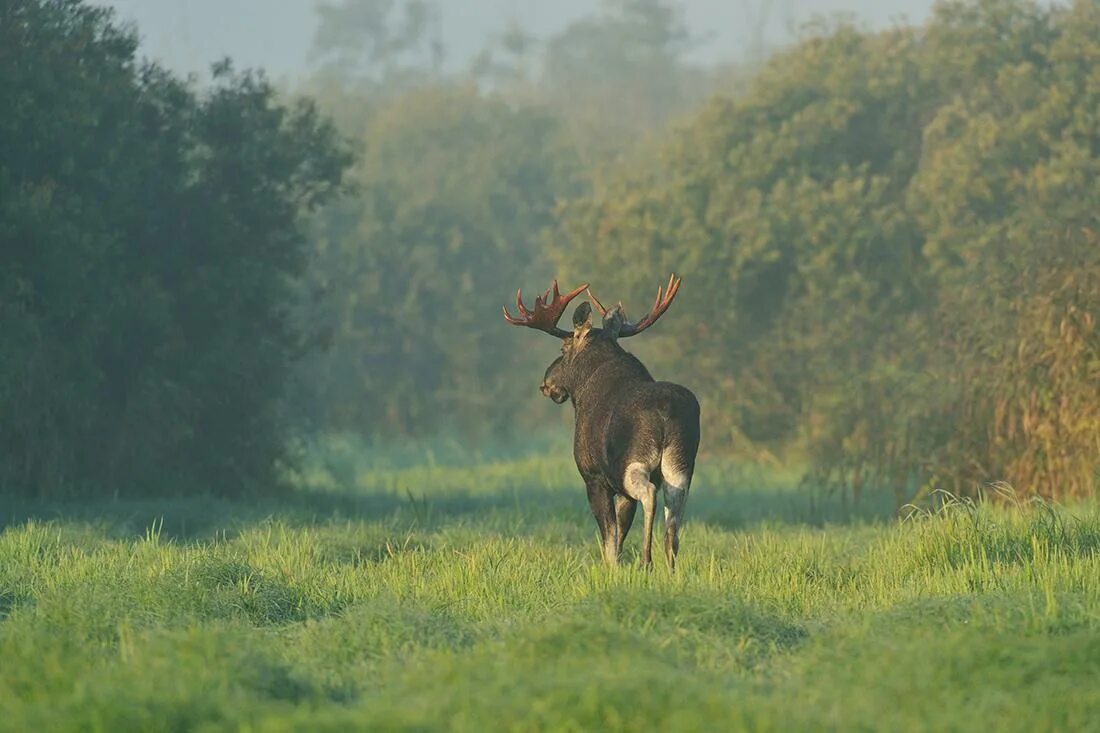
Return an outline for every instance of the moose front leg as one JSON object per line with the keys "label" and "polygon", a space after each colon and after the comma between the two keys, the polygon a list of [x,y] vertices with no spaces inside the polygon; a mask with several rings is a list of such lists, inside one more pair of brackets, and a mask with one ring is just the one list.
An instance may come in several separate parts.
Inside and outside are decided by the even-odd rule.
{"label": "moose front leg", "polygon": [[586,482],[589,502],[600,531],[603,558],[606,565],[615,567],[619,562],[619,554],[621,547],[617,517],[613,498],[614,494],[607,482],[601,479],[594,479]]}
{"label": "moose front leg", "polygon": [[656,488],[649,478],[650,472],[645,465],[638,463],[633,463],[628,466],[624,476],[623,487],[626,494],[640,503],[643,510],[644,523],[643,527],[642,564],[648,567],[652,565],[651,551],[656,504]]}

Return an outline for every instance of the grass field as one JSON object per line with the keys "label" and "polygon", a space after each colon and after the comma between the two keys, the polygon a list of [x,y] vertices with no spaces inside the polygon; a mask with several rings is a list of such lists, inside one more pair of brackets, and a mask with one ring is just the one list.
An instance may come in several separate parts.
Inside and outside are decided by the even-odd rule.
{"label": "grass field", "polygon": [[[900,523],[883,506],[846,507],[837,500],[783,488],[785,481],[726,466],[705,465],[693,489],[678,574],[670,576],[660,557],[652,574],[631,566],[611,571],[599,566],[595,529],[567,452],[471,465],[426,460],[418,468],[346,461],[309,477],[318,487],[269,504],[209,500],[54,507],[5,507],[0,545],[0,729],[17,731],[232,730],[586,730],[1100,730],[1100,512],[1094,507],[998,509],[962,505]],[[637,550],[637,527],[627,542],[632,560]]]}

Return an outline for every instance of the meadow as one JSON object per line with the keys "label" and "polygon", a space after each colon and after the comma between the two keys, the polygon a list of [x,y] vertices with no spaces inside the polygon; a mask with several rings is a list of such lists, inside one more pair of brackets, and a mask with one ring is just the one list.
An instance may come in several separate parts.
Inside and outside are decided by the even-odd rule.
{"label": "meadow", "polygon": [[566,447],[558,444],[508,458],[424,454],[367,458],[348,445],[313,463],[293,494],[256,502],[219,499],[3,506],[0,540],[0,729],[15,731],[238,730],[242,731],[389,730],[752,730],[1085,730],[1100,726],[1100,511],[1089,505],[951,503],[899,521],[888,504],[849,505],[840,497],[793,487],[792,477],[715,461],[704,462],[692,491],[678,572],[671,576],[660,556],[652,573],[637,568],[638,526],[628,540],[628,565],[613,571],[600,566],[594,526]]}

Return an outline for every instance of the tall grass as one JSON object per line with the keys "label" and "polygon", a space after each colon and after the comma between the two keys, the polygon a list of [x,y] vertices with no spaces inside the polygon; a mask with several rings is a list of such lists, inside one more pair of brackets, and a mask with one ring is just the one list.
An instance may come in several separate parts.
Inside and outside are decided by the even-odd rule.
{"label": "tall grass", "polygon": [[337,481],[317,464],[314,486],[279,504],[111,504],[14,510],[0,537],[0,730],[821,730],[1085,730],[1100,719],[1100,512],[1094,507],[1000,506],[950,501],[900,520],[866,506],[854,514],[835,499],[782,488],[786,481],[727,466],[705,466],[693,490],[679,571],[601,568],[593,523],[566,454],[473,465],[381,466],[361,457],[349,482]]}

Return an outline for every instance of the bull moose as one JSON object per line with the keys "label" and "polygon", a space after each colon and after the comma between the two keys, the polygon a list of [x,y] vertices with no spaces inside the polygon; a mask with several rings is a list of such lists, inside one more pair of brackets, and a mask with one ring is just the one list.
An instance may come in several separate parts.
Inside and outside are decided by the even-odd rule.
{"label": "bull moose", "polygon": [[[520,315],[513,317],[505,306],[504,315],[508,323],[540,330],[562,340],[561,353],[548,367],[539,390],[557,404],[572,400],[575,411],[574,457],[600,531],[604,563],[618,565],[624,540],[633,522],[638,503],[642,506],[644,521],[641,563],[652,567],[651,551],[658,484],[662,489],[665,508],[665,552],[670,569],[674,569],[679,546],[679,531],[694,470],[700,435],[700,408],[694,393],[679,384],[655,381],[641,361],[621,347],[618,340],[637,335],[654,324],[668,310],[682,282],[673,274],[666,288],[659,288],[653,309],[638,322],[628,322],[621,303],[607,310],[584,284],[562,296],[555,279],[551,290],[536,298],[533,311],[527,310],[518,289],[515,302]],[[602,326],[594,329],[591,304],[583,302],[574,311],[572,332],[560,329],[557,324],[570,302],[585,291],[602,316]]]}

